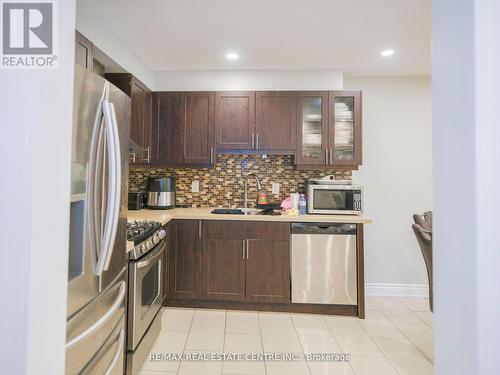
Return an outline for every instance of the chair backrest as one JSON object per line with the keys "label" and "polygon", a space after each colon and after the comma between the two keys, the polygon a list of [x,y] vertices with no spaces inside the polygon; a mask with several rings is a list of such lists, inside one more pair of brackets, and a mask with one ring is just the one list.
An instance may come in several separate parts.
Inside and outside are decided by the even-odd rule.
{"label": "chair backrest", "polygon": [[428,211],[423,214],[414,214],[413,217],[415,224],[417,224],[424,230],[432,232],[432,211]]}

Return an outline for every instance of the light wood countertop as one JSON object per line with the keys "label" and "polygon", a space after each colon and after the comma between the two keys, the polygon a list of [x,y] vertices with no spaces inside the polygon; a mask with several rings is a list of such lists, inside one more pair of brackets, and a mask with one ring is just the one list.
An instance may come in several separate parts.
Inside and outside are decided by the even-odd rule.
{"label": "light wood countertop", "polygon": [[176,208],[168,210],[152,210],[148,209],[136,210],[129,210],[127,215],[128,221],[139,220],[148,220],[161,222],[163,225],[174,219],[214,220],[230,220],[278,222],[312,222],[368,224],[373,221],[367,217],[356,215],[309,215],[289,216],[284,214],[279,216],[265,215],[245,215],[223,214],[211,214],[212,208]]}

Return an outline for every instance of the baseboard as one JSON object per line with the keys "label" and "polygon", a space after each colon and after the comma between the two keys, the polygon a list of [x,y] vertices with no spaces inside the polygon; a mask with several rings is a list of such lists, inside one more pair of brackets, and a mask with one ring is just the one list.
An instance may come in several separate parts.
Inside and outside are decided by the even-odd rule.
{"label": "baseboard", "polygon": [[378,283],[365,283],[365,294],[368,296],[375,296],[398,297],[428,297],[428,284],[400,284]]}

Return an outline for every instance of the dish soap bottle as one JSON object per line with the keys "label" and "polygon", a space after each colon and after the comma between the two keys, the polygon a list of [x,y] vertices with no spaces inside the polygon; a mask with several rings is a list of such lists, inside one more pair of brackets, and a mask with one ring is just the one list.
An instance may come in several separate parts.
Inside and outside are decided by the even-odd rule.
{"label": "dish soap bottle", "polygon": [[305,194],[300,194],[299,207],[299,214],[302,215],[306,215],[307,213],[307,202],[305,196]]}

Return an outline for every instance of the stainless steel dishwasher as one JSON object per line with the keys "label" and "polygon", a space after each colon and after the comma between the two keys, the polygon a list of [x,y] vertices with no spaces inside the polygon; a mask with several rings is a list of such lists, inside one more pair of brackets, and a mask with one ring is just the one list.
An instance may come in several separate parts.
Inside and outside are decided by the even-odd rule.
{"label": "stainless steel dishwasher", "polygon": [[292,223],[291,263],[292,297],[292,303],[332,304],[357,305],[357,289],[356,224],[298,223]]}

